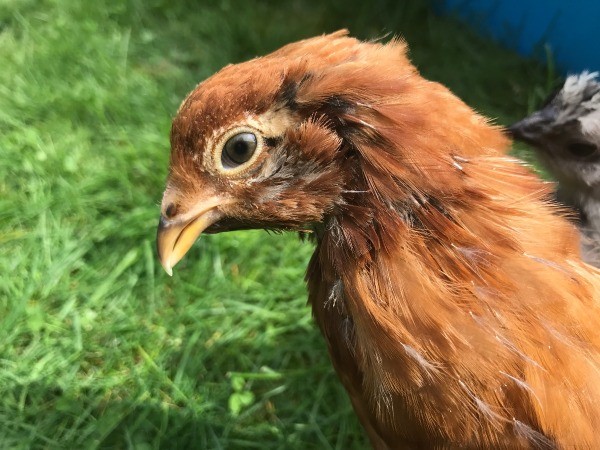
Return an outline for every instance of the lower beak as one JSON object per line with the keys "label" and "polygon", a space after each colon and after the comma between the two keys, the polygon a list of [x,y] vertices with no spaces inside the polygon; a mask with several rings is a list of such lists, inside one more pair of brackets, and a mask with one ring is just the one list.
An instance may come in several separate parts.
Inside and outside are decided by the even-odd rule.
{"label": "lower beak", "polygon": [[157,231],[157,246],[158,254],[161,264],[167,273],[171,276],[173,267],[182,259],[203,231],[208,227],[216,222],[224,216],[217,208],[217,206],[224,204],[223,200],[216,198],[211,198],[198,205],[191,214],[186,214],[184,218],[180,218],[168,219],[161,215]]}

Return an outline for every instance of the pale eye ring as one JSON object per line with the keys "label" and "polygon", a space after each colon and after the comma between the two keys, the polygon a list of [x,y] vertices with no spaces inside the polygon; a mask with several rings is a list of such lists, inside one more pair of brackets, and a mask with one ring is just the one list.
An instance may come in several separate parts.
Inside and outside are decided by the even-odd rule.
{"label": "pale eye ring", "polygon": [[224,144],[221,154],[221,164],[224,169],[233,169],[249,161],[254,154],[258,146],[258,140],[255,134],[247,131],[232,135]]}
{"label": "pale eye ring", "polygon": [[216,172],[231,179],[242,177],[250,170],[254,167],[256,162],[262,159],[260,157],[264,149],[264,138],[259,129],[244,124],[239,126],[231,128],[220,136],[212,146],[212,155],[213,167]]}

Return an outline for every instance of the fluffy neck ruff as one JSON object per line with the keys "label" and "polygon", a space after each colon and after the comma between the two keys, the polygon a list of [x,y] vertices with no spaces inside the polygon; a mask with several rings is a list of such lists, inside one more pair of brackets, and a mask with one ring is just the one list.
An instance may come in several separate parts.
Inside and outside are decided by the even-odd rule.
{"label": "fluffy neck ruff", "polygon": [[[552,323],[567,343],[577,341],[570,330],[575,320],[550,318],[563,306],[545,304],[547,298],[591,296],[585,287],[572,284],[577,275],[566,262],[578,254],[577,234],[549,202],[550,189],[517,161],[502,154],[507,144],[500,132],[486,123],[456,99],[453,106],[465,115],[455,119],[471,137],[461,148],[445,143],[442,149],[432,123],[423,122],[402,141],[402,129],[394,134],[394,111],[357,107],[351,109],[357,129],[348,136],[357,161],[341,207],[327,218],[307,274],[311,302],[316,319],[327,341],[334,364],[365,427],[391,441],[401,435],[407,442],[471,445],[511,445],[553,448],[555,444],[536,413],[532,411],[562,397],[544,393],[557,380],[529,383],[527,373],[535,377],[547,371],[530,342],[555,342],[554,331],[536,321]],[[433,91],[444,97],[447,93],[434,84]],[[535,338],[526,335],[528,327],[534,327]],[[545,320],[538,311],[550,308]],[[568,291],[557,294],[551,286]],[[398,424],[411,425],[398,431]]]}

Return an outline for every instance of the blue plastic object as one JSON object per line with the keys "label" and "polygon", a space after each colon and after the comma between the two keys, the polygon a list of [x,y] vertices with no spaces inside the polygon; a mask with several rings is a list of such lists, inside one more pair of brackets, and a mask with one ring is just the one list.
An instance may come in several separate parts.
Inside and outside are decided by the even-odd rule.
{"label": "blue plastic object", "polygon": [[465,19],[479,30],[524,55],[528,56],[532,55],[544,58],[544,46],[548,45],[559,70],[574,73],[584,70],[600,71],[600,0],[441,0],[441,10],[447,13],[454,13]]}

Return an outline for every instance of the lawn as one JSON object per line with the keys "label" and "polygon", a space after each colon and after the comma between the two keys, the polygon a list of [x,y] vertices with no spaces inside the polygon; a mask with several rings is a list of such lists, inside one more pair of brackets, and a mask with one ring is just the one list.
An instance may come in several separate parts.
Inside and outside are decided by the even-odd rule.
{"label": "lawn", "polygon": [[158,0],[0,0],[0,390],[0,449],[155,449],[276,449],[362,449],[367,443],[344,392],[330,366],[323,341],[311,320],[302,276],[312,248],[292,235],[270,235],[259,230],[203,237],[169,278],[157,262],[154,240],[162,190],[168,163],[170,121],[181,100],[197,83],[227,63],[245,60],[297,39],[346,27],[357,37],[372,38],[392,34],[403,35],[411,46],[411,57],[426,76],[444,83],[477,109],[505,125],[534,107],[555,82],[554,73],[478,37],[454,20],[438,18],[423,1],[332,1],[318,4],[307,0],[258,2]]}

